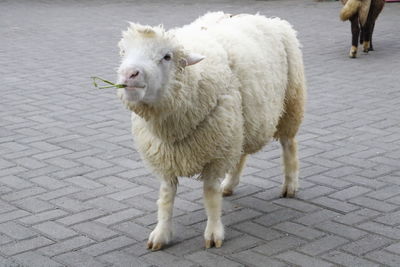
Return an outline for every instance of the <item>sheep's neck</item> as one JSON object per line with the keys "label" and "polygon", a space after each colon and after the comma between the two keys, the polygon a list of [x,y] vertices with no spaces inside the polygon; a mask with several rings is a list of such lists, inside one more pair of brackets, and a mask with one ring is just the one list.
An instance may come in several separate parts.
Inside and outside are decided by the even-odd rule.
{"label": "sheep's neck", "polygon": [[207,95],[196,92],[192,92],[189,99],[176,104],[175,106],[170,108],[154,107],[144,104],[135,106],[132,110],[146,121],[148,129],[154,135],[166,142],[173,143],[179,142],[183,140],[201,127],[203,127],[207,121],[208,117],[213,114],[218,105],[217,97],[211,97]]}

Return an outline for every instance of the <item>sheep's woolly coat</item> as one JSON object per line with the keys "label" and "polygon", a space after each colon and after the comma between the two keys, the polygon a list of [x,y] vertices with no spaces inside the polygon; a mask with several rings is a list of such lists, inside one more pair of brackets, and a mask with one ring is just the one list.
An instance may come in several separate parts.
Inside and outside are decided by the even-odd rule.
{"label": "sheep's woolly coat", "polygon": [[[205,59],[201,63],[178,70],[161,102],[156,105],[140,104],[128,104],[132,112],[132,130],[139,152],[157,173],[171,179],[178,176],[193,176],[211,171],[220,177],[235,166],[243,153],[248,154],[257,152],[281,131],[284,135],[295,135],[303,114],[305,87],[302,58],[295,32],[287,21],[276,18],[269,19],[259,15],[241,15],[231,17],[221,12],[207,14],[189,25],[163,33],[169,37],[157,36],[157,38],[169,38],[181,47],[181,53],[189,51],[205,55]],[[284,114],[299,122],[293,125],[277,126]],[[293,107],[285,107],[285,98],[287,104],[293,104]]]}

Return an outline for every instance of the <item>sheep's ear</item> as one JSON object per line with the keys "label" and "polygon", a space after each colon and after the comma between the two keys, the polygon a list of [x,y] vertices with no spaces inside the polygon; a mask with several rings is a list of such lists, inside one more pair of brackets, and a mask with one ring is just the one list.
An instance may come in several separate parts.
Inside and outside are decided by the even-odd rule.
{"label": "sheep's ear", "polygon": [[184,67],[188,66],[193,65],[201,61],[206,57],[204,56],[199,54],[193,53],[189,53],[186,58],[181,61],[182,66]]}

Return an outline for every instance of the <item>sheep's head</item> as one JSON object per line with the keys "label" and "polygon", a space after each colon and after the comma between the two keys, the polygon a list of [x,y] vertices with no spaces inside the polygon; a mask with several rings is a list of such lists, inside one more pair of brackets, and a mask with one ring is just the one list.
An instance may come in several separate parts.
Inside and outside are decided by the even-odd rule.
{"label": "sheep's head", "polygon": [[171,81],[175,79],[177,73],[187,66],[197,63],[203,59],[201,55],[189,53],[182,48],[176,41],[172,32],[165,32],[162,26],[153,27],[136,24],[131,23],[127,30],[123,32],[123,36],[119,44],[122,59],[120,67],[118,69],[118,83],[128,85],[123,89],[119,90],[120,97],[129,103],[137,103],[156,104],[161,99],[168,89]]}

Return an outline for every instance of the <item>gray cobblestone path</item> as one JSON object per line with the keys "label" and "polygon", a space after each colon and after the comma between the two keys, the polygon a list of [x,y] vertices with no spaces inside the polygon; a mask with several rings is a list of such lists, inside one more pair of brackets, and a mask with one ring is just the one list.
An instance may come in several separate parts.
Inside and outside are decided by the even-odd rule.
{"label": "gray cobblestone path", "polygon": [[[346,57],[350,46],[350,24],[338,21],[340,2],[290,1],[160,1],[16,1],[0,1],[0,266],[285,266],[290,265],[313,266],[400,266],[400,35],[400,3],[387,4],[377,23],[374,38],[375,51],[353,60]],[[203,249],[202,233],[205,223],[200,182],[185,179],[181,180],[174,213],[175,236],[172,244],[162,251],[153,253],[145,250],[145,241],[155,222],[158,181],[147,169],[134,150],[130,134],[129,112],[123,108],[112,91],[97,91],[91,86],[89,76],[96,75],[113,79],[118,62],[117,40],[129,21],[153,24],[163,23],[167,28],[189,22],[209,10],[222,10],[233,13],[256,12],[289,20],[298,31],[303,47],[309,90],[307,115],[299,136],[301,164],[301,189],[296,199],[282,199],[278,197],[282,178],[279,146],[275,142],[250,159],[241,183],[234,195],[224,200],[223,219],[226,226],[226,242],[221,249]]]}

